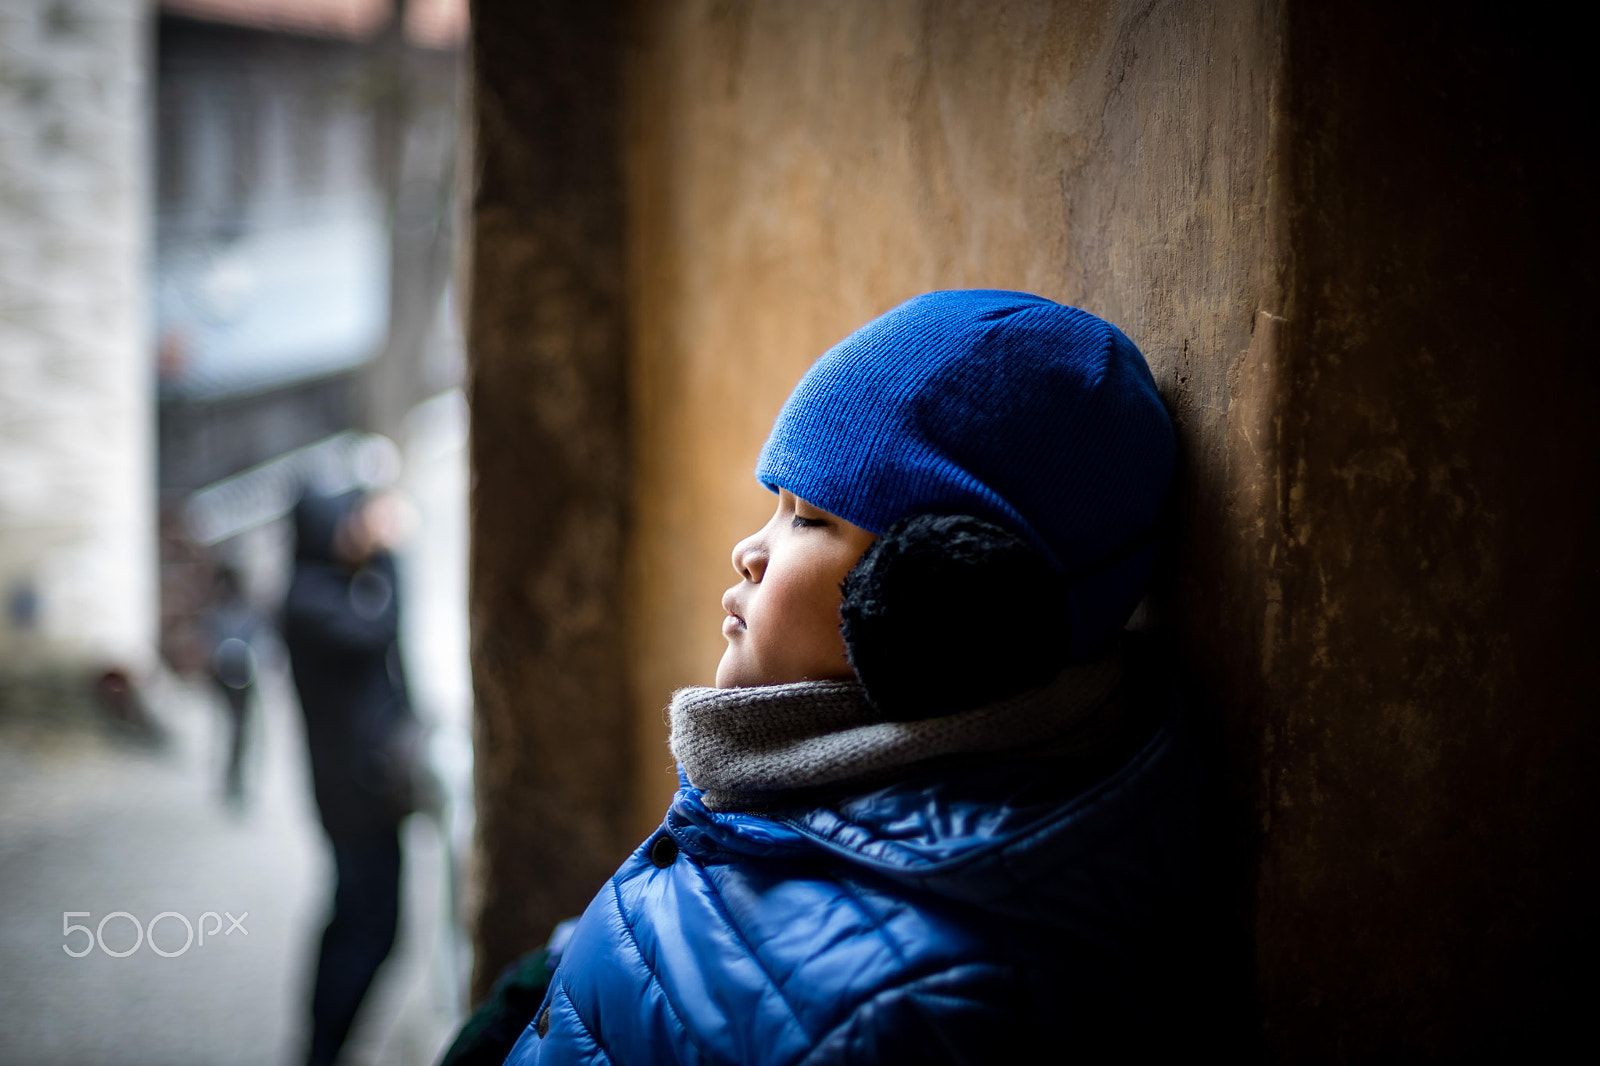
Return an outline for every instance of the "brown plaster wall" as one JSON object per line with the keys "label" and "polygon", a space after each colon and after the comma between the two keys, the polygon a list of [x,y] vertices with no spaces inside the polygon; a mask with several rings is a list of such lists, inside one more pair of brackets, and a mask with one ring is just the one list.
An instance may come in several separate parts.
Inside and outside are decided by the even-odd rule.
{"label": "brown plaster wall", "polygon": [[555,922],[580,911],[627,851],[632,765],[622,632],[624,525],[626,502],[625,347],[619,127],[621,83],[616,16],[609,4],[483,3],[473,13],[476,172],[473,199],[468,344],[472,439],[470,618],[474,681],[477,820],[474,993],[480,997],[507,961],[545,940]]}
{"label": "brown plaster wall", "polygon": [[1472,5],[1291,5],[1287,188],[1294,269],[1280,353],[1275,470],[1279,553],[1270,566],[1282,605],[1269,634],[1268,711],[1259,723],[1264,771],[1257,921],[1259,976],[1270,1046],[1288,1061],[1538,1058],[1589,1011],[1581,975],[1593,964],[1596,875],[1595,564],[1600,449],[1594,429],[1595,365],[1583,315],[1593,303],[1594,265],[1579,260],[1594,231],[1573,124],[1585,117],[1573,46]]}
{"label": "brown plaster wall", "polygon": [[1235,802],[1236,911],[1218,911],[1254,958],[1267,1054],[1284,1061],[1446,1056],[1527,1046],[1578,1011],[1566,968],[1593,947],[1594,635],[1597,442],[1588,408],[1597,384],[1579,318],[1596,279],[1574,252],[1592,239],[1573,120],[1584,100],[1571,47],[1456,5],[1316,5],[1275,0],[1114,2],[632,3],[618,20],[606,5],[485,0],[475,10],[480,183],[475,201],[471,349],[475,472],[473,590],[482,890],[477,983],[587,900],[627,847],[655,826],[673,786],[661,712],[673,687],[712,679],[730,545],[764,519],[772,501],[749,474],[776,409],[809,362],[855,326],[917,292],[954,285],[1023,288],[1090,309],[1120,324],[1146,351],[1180,430],[1182,546],[1159,601],[1181,642]]}
{"label": "brown plaster wall", "polygon": [[[1259,312],[1280,311],[1281,233],[1271,167],[1281,46],[1272,3],[723,3],[639,4],[627,127],[635,535],[630,540],[632,694],[639,735],[637,836],[654,826],[674,786],[661,712],[672,687],[710,681],[721,650],[719,593],[733,581],[729,549],[768,514],[773,500],[750,476],[758,450],[782,401],[811,360],[859,324],[922,290],[956,287],[1016,287],[1084,307],[1118,322],[1147,352],[1178,418],[1207,534],[1195,545],[1195,619],[1230,656],[1214,675],[1248,669],[1259,644],[1263,597],[1256,530],[1267,528],[1255,440],[1268,420],[1267,354],[1246,361]],[[1252,531],[1242,547],[1231,531]]]}

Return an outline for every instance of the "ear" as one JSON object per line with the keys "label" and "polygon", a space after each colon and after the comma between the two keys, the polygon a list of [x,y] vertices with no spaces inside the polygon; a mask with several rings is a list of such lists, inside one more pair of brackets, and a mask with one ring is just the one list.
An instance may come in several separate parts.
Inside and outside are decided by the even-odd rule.
{"label": "ear", "polygon": [[1066,662],[1071,627],[1063,582],[1044,557],[1016,534],[991,522],[965,515],[916,515],[895,524],[872,544],[842,584],[841,625],[850,661],[874,706],[889,720],[909,721],[957,712],[1000,700],[1048,682]]}

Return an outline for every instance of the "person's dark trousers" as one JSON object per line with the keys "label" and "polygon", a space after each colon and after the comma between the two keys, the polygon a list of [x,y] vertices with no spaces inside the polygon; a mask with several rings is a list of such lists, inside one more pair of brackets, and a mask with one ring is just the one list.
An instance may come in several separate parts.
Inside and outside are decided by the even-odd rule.
{"label": "person's dark trousers", "polygon": [[246,732],[249,722],[251,687],[235,688],[219,681],[219,685],[228,706],[230,731],[230,744],[224,783],[225,795],[228,800],[237,803],[243,799],[243,763]]}
{"label": "person's dark trousers", "polygon": [[398,922],[400,861],[399,829],[362,837],[332,840],[337,877],[333,916],[323,934],[312,1000],[313,1033],[308,1063],[318,1066],[334,1062],[377,970],[393,946]]}

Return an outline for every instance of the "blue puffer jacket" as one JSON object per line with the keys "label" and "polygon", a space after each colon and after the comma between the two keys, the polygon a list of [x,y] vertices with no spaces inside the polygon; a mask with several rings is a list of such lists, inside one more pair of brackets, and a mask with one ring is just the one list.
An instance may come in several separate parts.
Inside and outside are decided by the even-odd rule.
{"label": "blue puffer jacket", "polygon": [[858,1063],[1002,1062],[1022,1056],[1095,1061],[1114,1051],[1122,1058],[1160,1039],[1189,978],[1184,959],[1195,839],[1194,762],[1182,713],[1175,706],[1125,748],[1110,768],[1052,758],[1024,758],[957,765],[818,806],[763,815],[712,813],[685,781],[659,831],[636,850],[589,906],[571,937],[538,1016],[516,1045],[507,1063]]}

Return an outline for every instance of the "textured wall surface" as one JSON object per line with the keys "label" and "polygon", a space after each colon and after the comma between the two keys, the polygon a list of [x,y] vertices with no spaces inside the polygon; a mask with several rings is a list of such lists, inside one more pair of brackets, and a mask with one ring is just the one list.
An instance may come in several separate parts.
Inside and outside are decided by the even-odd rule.
{"label": "textured wall surface", "polygon": [[624,681],[622,554],[625,498],[624,354],[617,41],[607,4],[487,4],[473,16],[478,179],[471,210],[473,228],[468,338],[472,465],[470,611],[474,681],[479,886],[474,987],[480,996],[509,959],[544,940],[554,923],[580,910],[626,852],[631,751]]}
{"label": "textured wall surface", "polygon": [[[625,36],[587,15],[554,29],[592,34],[552,56],[541,41],[480,42],[480,118],[486,167],[477,225],[475,624],[490,895],[553,898],[537,859],[555,851],[515,809],[541,791],[519,767],[549,775],[538,831],[622,847],[654,826],[672,788],[661,710],[674,686],[709,682],[721,651],[719,593],[733,580],[728,551],[772,506],[749,472],[778,405],[812,359],[863,321],[928,288],[978,286],[1023,288],[1092,310],[1121,325],[1149,357],[1182,439],[1180,543],[1158,607],[1179,638],[1232,795],[1236,909],[1218,911],[1254,967],[1264,1053],[1283,1062],[1470,1056],[1486,1048],[1527,1049],[1580,1013],[1572,966],[1593,949],[1595,690],[1596,495],[1595,372],[1578,318],[1594,286],[1585,198],[1575,48],[1452,5],[1400,14],[1378,6],[1258,2],[703,3],[634,4]],[[594,619],[584,657],[554,655],[540,618]],[[549,716],[598,689],[606,709],[585,732]],[[563,114],[612,136],[615,171],[559,120]],[[609,318],[576,330],[564,284]],[[551,176],[549,159],[574,159],[600,180]],[[595,770],[628,775],[627,791],[596,796]],[[518,679],[566,696],[545,702],[505,687]],[[545,335],[566,337],[559,360],[533,355]],[[564,78],[574,55],[588,64],[581,95]],[[559,554],[571,529],[587,554]]]}
{"label": "textured wall surface", "polygon": [[1596,370],[1586,311],[1594,302],[1594,213],[1585,206],[1589,147],[1573,140],[1588,119],[1577,44],[1469,5],[1353,5],[1339,12],[1292,4],[1287,185],[1294,278],[1284,325],[1273,456],[1278,550],[1268,569],[1279,601],[1262,664],[1269,709],[1260,721],[1262,846],[1257,910],[1258,956],[1269,1043],[1287,1061],[1531,1057],[1592,1013],[1585,988],[1596,945],[1597,671],[1593,545],[1600,530],[1600,436],[1595,433]]}
{"label": "textured wall surface", "polygon": [[1270,168],[1280,49],[1271,4],[1074,3],[705,4],[643,5],[629,101],[630,290],[636,533],[630,541],[633,698],[640,729],[638,834],[655,823],[673,786],[661,711],[673,686],[709,683],[722,648],[720,591],[733,582],[730,547],[764,520],[774,501],[751,477],[756,454],[782,401],[812,359],[861,323],[922,290],[959,287],[1020,288],[1083,307],[1120,324],[1145,351],[1179,420],[1203,521],[1194,599],[1240,670],[1258,647],[1263,596],[1254,547],[1237,545],[1233,529],[1266,529],[1255,442],[1265,421],[1262,348],[1251,349],[1258,313],[1279,313],[1279,233]]}
{"label": "textured wall surface", "polygon": [[88,0],[70,5],[24,0],[0,8],[0,611],[0,671],[29,671],[51,662],[94,665],[114,660],[141,668],[153,660],[156,622],[151,370],[145,311],[145,253],[147,245],[145,71],[148,66],[146,4],[139,0]]}

